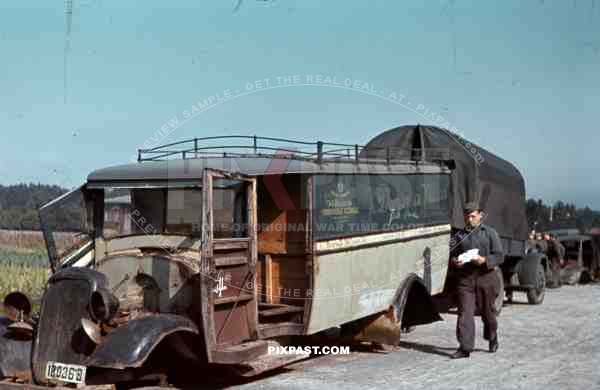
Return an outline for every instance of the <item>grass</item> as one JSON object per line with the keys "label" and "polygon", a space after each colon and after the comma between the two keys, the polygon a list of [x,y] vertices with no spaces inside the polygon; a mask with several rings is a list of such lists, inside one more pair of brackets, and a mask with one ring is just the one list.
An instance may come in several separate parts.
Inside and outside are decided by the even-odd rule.
{"label": "grass", "polygon": [[2,248],[0,246],[0,264],[6,264],[23,265],[31,267],[41,267],[46,268],[49,266],[47,253],[46,253],[45,249],[37,249],[25,251],[21,250]]}
{"label": "grass", "polygon": [[[34,306],[33,310],[36,311],[45,286],[48,278],[48,269],[43,267],[34,266],[30,266],[26,264],[16,264],[0,262],[0,296],[2,299],[9,293],[13,291],[19,291],[25,293],[29,298]],[[0,304],[0,313],[2,312]]]}
{"label": "grass", "polygon": [[25,293],[31,300],[36,311],[41,297],[48,278],[49,264],[44,242],[41,232],[27,231],[0,230],[0,314],[2,314],[2,307],[1,302],[7,294],[13,291],[19,291]]}
{"label": "grass", "polygon": [[[0,229],[0,315],[2,315],[2,301],[7,294],[13,291],[19,291],[26,294],[32,302],[34,312],[38,311],[40,301],[49,275],[49,264],[43,234],[39,231],[4,230]],[[74,233],[56,232],[54,236],[56,246],[59,251],[72,246],[78,240]]]}
{"label": "grass", "polygon": [[30,251],[41,250],[45,248],[43,236],[40,231],[30,231],[8,230],[0,230],[0,248],[11,249],[21,251]]}
{"label": "grass", "polygon": [[[49,275],[49,263],[43,234],[39,231],[0,230],[0,314],[2,313],[1,302],[8,293],[17,290],[24,293],[31,299],[35,309],[41,297]],[[53,234],[58,252],[70,247],[78,241],[74,233],[57,232]]]}
{"label": "grass", "polygon": [[[30,231],[8,230],[0,229],[0,249],[6,249],[24,253],[45,251],[46,249],[45,242],[41,231]],[[70,247],[78,241],[76,237],[75,233],[59,232],[55,232],[53,235],[57,249]]]}

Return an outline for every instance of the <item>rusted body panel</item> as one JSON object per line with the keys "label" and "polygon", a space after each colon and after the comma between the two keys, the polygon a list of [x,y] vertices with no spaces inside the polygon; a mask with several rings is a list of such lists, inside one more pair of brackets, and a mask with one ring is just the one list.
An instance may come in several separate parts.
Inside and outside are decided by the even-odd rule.
{"label": "rusted body panel", "polygon": [[[127,296],[135,293],[137,285],[134,280],[135,275],[143,274],[152,278],[156,284],[156,311],[167,313],[184,313],[194,304],[192,298],[194,294],[194,290],[199,284],[197,276],[199,269],[199,254],[187,250],[184,254],[170,254],[165,251],[153,250],[117,252],[97,262],[96,269],[107,277],[109,289],[122,300]],[[150,292],[146,290],[146,296]]]}

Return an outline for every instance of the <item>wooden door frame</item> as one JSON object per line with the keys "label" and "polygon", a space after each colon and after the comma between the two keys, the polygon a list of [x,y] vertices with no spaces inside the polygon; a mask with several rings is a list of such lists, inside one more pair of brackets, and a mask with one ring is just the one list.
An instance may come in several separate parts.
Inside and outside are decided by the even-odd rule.
{"label": "wooden door frame", "polygon": [[[254,305],[258,306],[258,300],[256,284],[257,244],[257,231],[256,227],[257,215],[256,192],[256,178],[215,169],[204,169],[202,180],[202,249],[201,260],[202,264],[200,277],[201,285],[201,300],[202,330],[205,341],[207,358],[209,362],[213,361],[213,351],[217,345],[217,339],[214,324],[214,298],[212,293],[215,280],[211,275],[216,269],[213,253],[215,241],[228,240],[224,239],[215,240],[213,229],[214,220],[213,211],[213,178],[219,178],[243,181],[249,183],[246,190],[247,199],[248,227],[248,237],[244,239],[248,241],[249,260],[248,264],[252,277],[250,282],[253,287]],[[253,318],[248,317],[248,323],[253,337],[258,338],[258,307],[255,307]]]}

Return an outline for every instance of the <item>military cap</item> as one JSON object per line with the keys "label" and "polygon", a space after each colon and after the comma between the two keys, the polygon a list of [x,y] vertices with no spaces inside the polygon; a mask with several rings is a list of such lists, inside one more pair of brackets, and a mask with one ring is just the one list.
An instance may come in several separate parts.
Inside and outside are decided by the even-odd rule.
{"label": "military cap", "polygon": [[481,209],[479,203],[475,201],[471,202],[467,202],[464,207],[463,210],[464,214],[466,214],[470,213],[474,211],[481,211]]}

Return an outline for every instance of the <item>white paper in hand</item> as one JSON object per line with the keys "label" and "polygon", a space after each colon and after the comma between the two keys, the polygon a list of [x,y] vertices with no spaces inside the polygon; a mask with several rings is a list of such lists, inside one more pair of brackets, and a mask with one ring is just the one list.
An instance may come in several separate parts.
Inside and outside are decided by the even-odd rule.
{"label": "white paper in hand", "polygon": [[463,264],[467,263],[479,257],[479,250],[476,248],[467,251],[458,256],[458,261]]}

